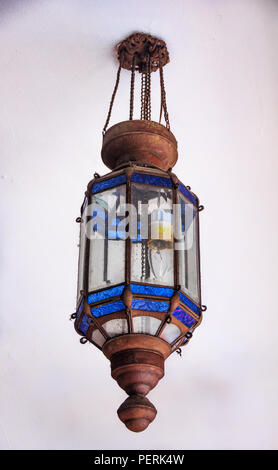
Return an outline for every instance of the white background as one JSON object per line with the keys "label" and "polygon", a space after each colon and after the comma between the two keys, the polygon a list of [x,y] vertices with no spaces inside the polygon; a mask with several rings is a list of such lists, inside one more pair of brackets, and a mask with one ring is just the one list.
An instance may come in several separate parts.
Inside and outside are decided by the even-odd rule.
{"label": "white background", "polygon": [[[278,2],[269,0],[122,0],[118,1],[78,0],[0,0],[0,15],[1,249],[0,309],[1,387],[0,405],[1,411],[0,442],[4,449],[184,449],[277,448],[278,435],[277,394],[278,390],[277,345],[278,312],[276,295],[278,282],[277,218],[278,122]],[[208,305],[204,320],[181,358],[175,354],[167,360],[165,377],[148,396],[158,409],[158,417],[143,434],[130,433],[117,418],[116,411],[126,395],[111,378],[109,363],[99,350],[89,345],[82,346],[69,318],[75,307],[79,227],[75,222],[87,183],[95,171],[104,174],[106,170],[100,159],[101,133],[118,68],[113,53],[113,45],[133,31],[148,32],[166,39],[172,60],[164,71],[171,126],[179,142],[179,161],[174,170],[185,184],[198,194],[206,209],[201,215],[203,302]],[[123,72],[111,124],[128,118],[129,73]],[[153,118],[158,119],[158,74],[153,76]]]}

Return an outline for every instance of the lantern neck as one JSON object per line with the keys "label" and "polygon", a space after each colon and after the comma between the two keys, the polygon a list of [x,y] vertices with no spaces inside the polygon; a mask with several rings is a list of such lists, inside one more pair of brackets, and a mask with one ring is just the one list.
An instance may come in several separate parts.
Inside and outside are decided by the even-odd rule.
{"label": "lantern neck", "polygon": [[103,143],[101,155],[105,165],[112,170],[119,167],[132,162],[139,165],[158,168],[166,172],[173,167],[178,159],[177,142],[173,134],[163,125],[153,121],[143,120],[131,120],[118,123],[108,129],[103,138]]}

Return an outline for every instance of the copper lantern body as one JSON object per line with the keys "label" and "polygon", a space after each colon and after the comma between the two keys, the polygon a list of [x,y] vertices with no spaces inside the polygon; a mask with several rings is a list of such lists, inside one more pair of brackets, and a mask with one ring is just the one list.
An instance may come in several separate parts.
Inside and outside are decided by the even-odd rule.
{"label": "copper lantern body", "polygon": [[[188,344],[196,327],[202,322],[202,313],[205,309],[201,302],[200,279],[199,230],[199,213],[202,208],[196,195],[183,185],[172,171],[178,157],[176,140],[170,129],[162,67],[170,61],[165,42],[144,34],[134,34],[117,45],[119,64],[116,83],[103,133],[102,160],[113,171],[101,177],[97,173],[88,185],[80,216],[77,220],[80,224],[80,241],[77,309],[73,316],[77,333],[81,335],[81,343],[91,342],[111,361],[111,375],[129,396],[118,409],[118,416],[131,431],[142,432],[155,418],[157,411],[146,396],[157,384],[164,375],[164,363],[168,356],[174,352],[181,353],[181,347]],[[107,129],[122,67],[131,71],[130,108],[130,119],[119,123]],[[163,113],[166,125],[151,120],[150,93],[151,72],[159,71],[161,90],[161,105],[160,122]],[[141,73],[141,119],[133,120],[133,108],[135,72]]]}

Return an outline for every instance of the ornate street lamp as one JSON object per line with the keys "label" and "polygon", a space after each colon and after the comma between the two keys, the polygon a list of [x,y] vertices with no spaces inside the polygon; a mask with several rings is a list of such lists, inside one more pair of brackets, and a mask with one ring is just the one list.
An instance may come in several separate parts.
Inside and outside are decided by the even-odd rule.
{"label": "ornate street lamp", "polygon": [[[203,210],[196,195],[172,173],[172,168],[178,159],[176,139],[170,130],[163,74],[163,68],[170,60],[165,42],[146,34],[134,34],[117,45],[119,68],[107,118],[103,131],[102,161],[113,171],[101,177],[96,173],[89,183],[81,209],[81,215],[77,220],[80,224],[80,242],[77,303],[77,310],[72,316],[75,320],[75,330],[82,336],[81,343],[90,342],[102,351],[111,362],[111,375],[129,396],[118,410],[118,416],[130,430],[137,432],[144,430],[156,415],[156,410],[146,396],[164,375],[164,361],[173,352],[181,353],[181,347],[188,344],[196,327],[202,322],[202,312],[207,308],[201,304],[200,279],[199,232],[199,211]],[[122,68],[131,71],[130,106],[129,120],[116,124],[107,130]],[[161,97],[161,109],[159,123],[151,120],[151,74],[158,69],[160,75]],[[141,120],[133,120],[135,71],[141,73]],[[160,124],[163,113],[166,125]]]}

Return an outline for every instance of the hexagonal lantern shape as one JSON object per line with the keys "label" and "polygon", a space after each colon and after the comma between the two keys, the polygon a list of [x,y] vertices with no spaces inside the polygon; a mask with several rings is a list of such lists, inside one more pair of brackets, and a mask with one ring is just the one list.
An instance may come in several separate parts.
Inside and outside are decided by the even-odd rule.
{"label": "hexagonal lantern shape", "polygon": [[82,336],[81,342],[90,342],[102,351],[111,362],[111,375],[130,397],[118,409],[118,415],[130,430],[142,432],[154,418],[157,412],[146,396],[164,375],[164,361],[174,351],[181,352],[180,348],[188,343],[196,327],[201,323],[203,307],[201,303],[200,281],[199,228],[199,212],[202,208],[196,195],[170,171],[177,159],[177,141],[168,128],[148,119],[124,121],[110,128],[104,135],[102,153],[102,159],[113,171],[102,177],[97,176],[89,183],[81,209],[81,216],[77,219],[80,224],[80,237],[77,302],[77,309],[74,315],[76,332]]}

